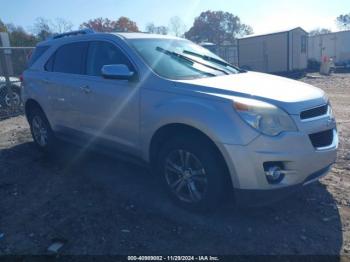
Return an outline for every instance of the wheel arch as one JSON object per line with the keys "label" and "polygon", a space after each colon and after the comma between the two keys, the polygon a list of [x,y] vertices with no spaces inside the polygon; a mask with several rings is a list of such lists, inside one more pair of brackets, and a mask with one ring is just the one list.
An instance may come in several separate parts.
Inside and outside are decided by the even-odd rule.
{"label": "wheel arch", "polygon": [[36,100],[32,99],[28,99],[25,103],[24,107],[25,113],[26,116],[28,120],[29,120],[31,109],[32,111],[35,107],[36,108],[40,110],[45,114],[42,107]]}
{"label": "wheel arch", "polygon": [[197,128],[187,124],[179,123],[173,123],[167,124],[162,126],[156,130],[151,139],[149,149],[148,155],[148,159],[152,169],[156,167],[156,164],[158,160],[159,154],[158,155],[159,150],[163,143],[169,139],[177,134],[195,135],[199,139],[201,139],[209,144],[217,153],[228,175],[228,179],[234,188],[234,182],[232,177],[230,168],[220,146],[208,135],[202,131]]}

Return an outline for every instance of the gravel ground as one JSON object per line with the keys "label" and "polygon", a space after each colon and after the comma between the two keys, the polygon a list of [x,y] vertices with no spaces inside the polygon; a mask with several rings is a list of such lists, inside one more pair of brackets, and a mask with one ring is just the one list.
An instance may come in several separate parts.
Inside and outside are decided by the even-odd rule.
{"label": "gravel ground", "polygon": [[338,159],[330,174],[320,181],[301,190],[291,197],[279,203],[265,207],[245,209],[229,206],[210,214],[193,214],[180,209],[173,205],[158,186],[153,176],[144,168],[95,153],[79,154],[79,148],[66,149],[59,158],[54,160],[46,157],[37,151],[33,145],[26,120],[22,116],[0,121],[0,254],[48,254],[57,247],[60,254],[175,254],[214,254],[218,255],[231,254],[350,254],[350,74],[338,74],[329,77],[305,78],[301,80],[316,85],[326,91],[330,98],[336,115],[341,139]]}

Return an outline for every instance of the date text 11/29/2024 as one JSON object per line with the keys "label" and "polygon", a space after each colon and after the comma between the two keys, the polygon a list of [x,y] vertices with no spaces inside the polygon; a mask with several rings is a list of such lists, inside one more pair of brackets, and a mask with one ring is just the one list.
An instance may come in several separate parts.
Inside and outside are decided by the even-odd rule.
{"label": "date text 11/29/2024", "polygon": [[127,259],[129,261],[220,261],[219,257],[213,256],[128,256]]}

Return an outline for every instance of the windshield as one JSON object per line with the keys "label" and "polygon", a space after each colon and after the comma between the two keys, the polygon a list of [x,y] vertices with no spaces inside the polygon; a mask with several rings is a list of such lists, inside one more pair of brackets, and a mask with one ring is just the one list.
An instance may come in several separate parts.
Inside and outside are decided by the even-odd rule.
{"label": "windshield", "polygon": [[208,50],[187,40],[169,39],[133,39],[129,41],[148,65],[160,76],[171,79],[190,79],[240,73],[239,69],[232,66]]}

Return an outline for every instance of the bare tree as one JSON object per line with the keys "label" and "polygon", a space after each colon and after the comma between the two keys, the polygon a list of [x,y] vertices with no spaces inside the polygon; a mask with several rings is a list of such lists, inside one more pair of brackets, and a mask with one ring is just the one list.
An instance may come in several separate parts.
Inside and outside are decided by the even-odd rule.
{"label": "bare tree", "polygon": [[168,28],[165,26],[157,26],[155,29],[156,33],[155,31],[156,34],[167,35],[168,33]]}
{"label": "bare tree", "polygon": [[55,33],[63,33],[72,30],[73,26],[72,22],[69,21],[59,17],[55,19],[54,23],[52,23],[52,26]]}
{"label": "bare tree", "polygon": [[145,31],[149,33],[155,33],[155,27],[156,27],[154,23],[150,22],[152,23],[148,23],[145,28]]}
{"label": "bare tree", "polygon": [[35,21],[32,31],[38,38],[40,41],[44,40],[50,36],[51,36],[55,34],[71,31],[73,27],[73,24],[69,21],[62,18],[57,18],[53,21],[42,17],[38,17]]}
{"label": "bare tree", "polygon": [[333,32],[329,29],[325,28],[317,28],[315,29],[310,31],[309,34],[310,36],[314,36],[318,35],[327,34]]}
{"label": "bare tree", "polygon": [[146,32],[151,33],[164,35],[168,34],[168,28],[165,26],[157,26],[153,23],[148,23],[145,28]]}
{"label": "bare tree", "polygon": [[42,41],[49,37],[49,36],[53,35],[53,32],[50,25],[50,20],[42,17],[37,17],[39,18],[36,18],[32,31],[37,36],[40,41]]}
{"label": "bare tree", "polygon": [[170,18],[169,25],[169,29],[171,33],[178,37],[183,36],[184,32],[186,31],[186,27],[181,18],[177,16],[173,16],[175,17]]}

